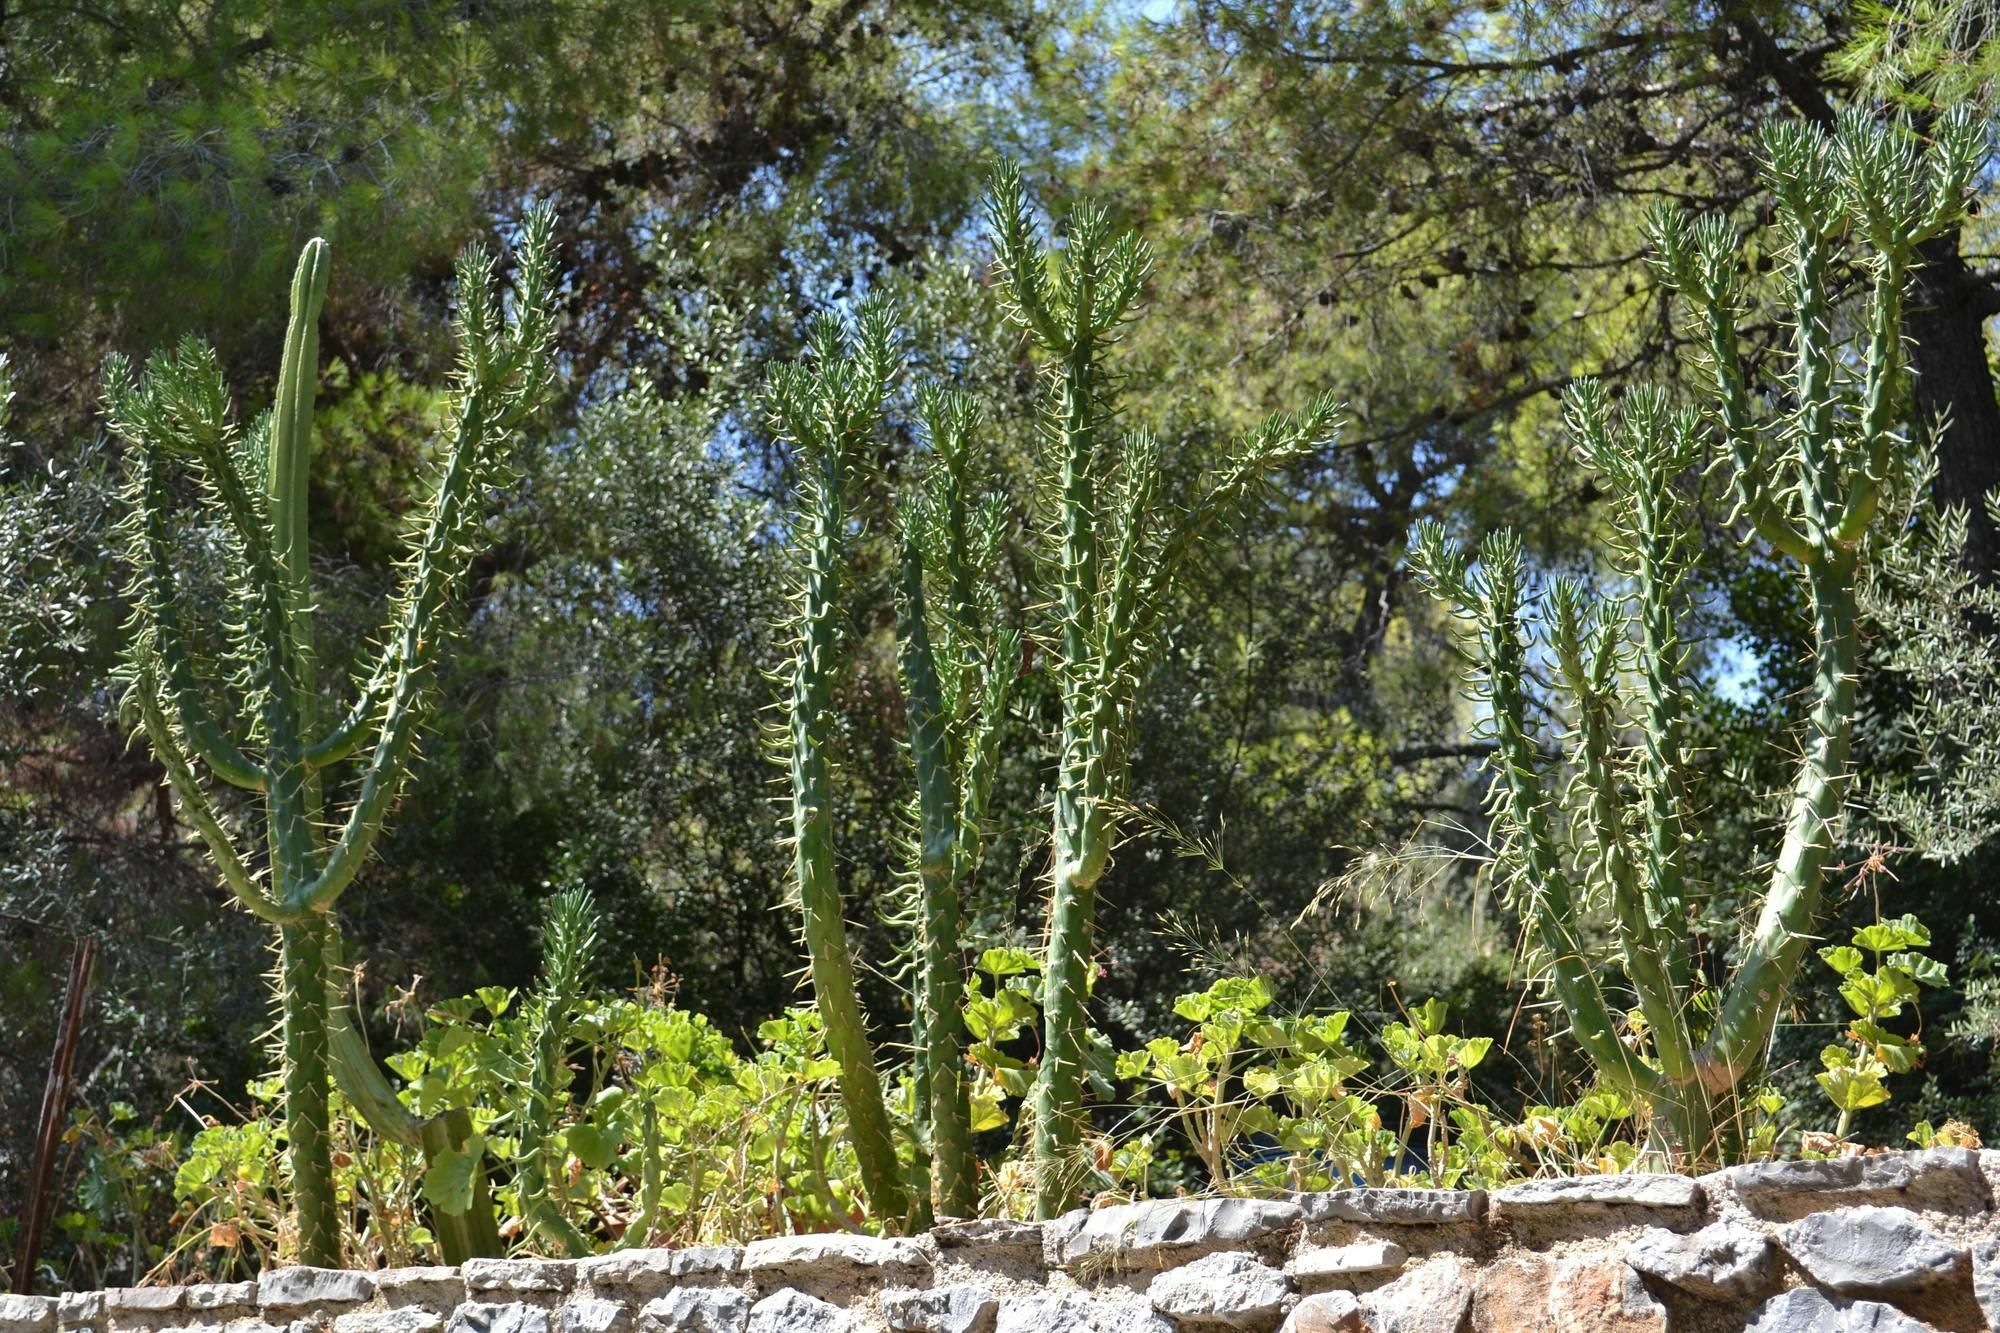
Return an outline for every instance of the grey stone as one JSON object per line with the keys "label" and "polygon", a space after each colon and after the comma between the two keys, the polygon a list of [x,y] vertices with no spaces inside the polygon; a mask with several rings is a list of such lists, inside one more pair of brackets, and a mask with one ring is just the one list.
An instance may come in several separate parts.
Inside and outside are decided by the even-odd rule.
{"label": "grey stone", "polygon": [[1468,1266],[1456,1257],[1443,1257],[1430,1261],[1366,1295],[1362,1302],[1372,1333],[1458,1333],[1469,1312],[1473,1289]]}
{"label": "grey stone", "polygon": [[750,1306],[748,1297],[742,1291],[726,1287],[689,1287],[674,1290],[647,1303],[640,1311],[637,1322],[641,1333],[741,1333],[748,1321]]}
{"label": "grey stone", "polygon": [[62,1293],[57,1299],[57,1317],[59,1325],[68,1326],[92,1324],[102,1318],[104,1310],[103,1291]]}
{"label": "grey stone", "polygon": [[1091,1209],[1079,1207],[1041,1224],[1042,1263],[1046,1268],[1061,1268],[1064,1250],[1090,1219]]}
{"label": "grey stone", "polygon": [[[103,1309],[109,1313],[148,1313],[180,1309],[186,1290],[179,1286],[108,1288],[104,1293]],[[281,1272],[312,1271],[316,1272],[322,1270],[280,1270]]]}
{"label": "grey stone", "polygon": [[1515,1213],[1623,1206],[1658,1208],[1692,1208],[1701,1206],[1703,1198],[1700,1186],[1693,1178],[1678,1174],[1621,1173],[1532,1180],[1501,1189],[1493,1195],[1493,1202],[1504,1212]]}
{"label": "grey stone", "polygon": [[1363,1240],[1340,1246],[1312,1248],[1296,1255],[1286,1264],[1285,1272],[1300,1283],[1339,1279],[1356,1275],[1401,1269],[1408,1260],[1408,1252],[1403,1246],[1388,1240]]}
{"label": "grey stone", "polygon": [[538,1305],[521,1302],[492,1303],[464,1302],[454,1309],[447,1324],[447,1333],[550,1333],[549,1311]]}
{"label": "grey stone", "polygon": [[1976,1150],[1957,1148],[1935,1148],[1926,1150],[1849,1156],[1818,1160],[1751,1163],[1721,1173],[1746,1203],[1759,1204],[1798,1195],[1816,1196],[1903,1192],[1921,1201],[1980,1203],[1991,1199]]}
{"label": "grey stone", "polygon": [[1012,1247],[1036,1248],[1041,1245],[1045,1225],[1039,1222],[998,1219],[949,1220],[939,1224],[930,1233],[939,1246],[948,1248],[971,1246]]}
{"label": "grey stone", "polygon": [[741,1265],[743,1251],[738,1247],[706,1246],[671,1249],[666,1248],[625,1250],[580,1261],[575,1272],[578,1280],[593,1289],[623,1289],[645,1297],[660,1294],[687,1277],[734,1274]]}
{"label": "grey stone", "polygon": [[460,1270],[456,1266],[409,1266],[378,1270],[371,1275],[378,1294],[391,1306],[423,1304],[438,1310],[448,1310],[465,1299],[467,1289]]}
{"label": "grey stone", "polygon": [[193,1310],[210,1310],[251,1308],[256,1306],[258,1299],[258,1288],[255,1282],[246,1281],[235,1283],[207,1283],[190,1285],[185,1288],[184,1301],[186,1308]]}
{"label": "grey stone", "polygon": [[1786,1292],[1765,1303],[1746,1326],[1745,1333],[1933,1333],[1929,1326],[1908,1317],[1889,1305],[1864,1300],[1840,1305],[1812,1288],[1801,1288]]}
{"label": "grey stone", "polygon": [[1813,1214],[1782,1229],[1781,1242],[1787,1252],[1818,1284],[1844,1295],[1917,1290],[1949,1280],[1968,1256],[1965,1248],[1925,1228],[1914,1213],[1899,1207],[1860,1206]]}
{"label": "grey stone", "polygon": [[394,1309],[350,1312],[337,1316],[333,1323],[334,1333],[440,1333],[444,1326],[444,1317],[437,1312],[418,1306],[406,1306]]}
{"label": "grey stone", "polygon": [[1092,1255],[1115,1255],[1135,1259],[1160,1259],[1170,1251],[1212,1249],[1239,1245],[1286,1231],[1298,1223],[1302,1214],[1297,1204],[1271,1200],[1218,1198],[1195,1200],[1164,1200],[1112,1206],[1092,1211],[1082,1227],[1061,1246],[1065,1266]]}
{"label": "grey stone", "polygon": [[916,1240],[837,1233],[825,1233],[773,1238],[753,1242],[743,1250],[742,1270],[760,1279],[808,1274],[845,1277],[872,1275],[906,1278],[929,1269],[930,1261]]}
{"label": "grey stone", "polygon": [[1486,1192],[1395,1188],[1361,1188],[1337,1191],[1294,1195],[1307,1222],[1340,1221],[1396,1225],[1437,1225],[1476,1222],[1486,1214],[1488,1202]]}
{"label": "grey stone", "polygon": [[1179,1325],[1218,1325],[1242,1329],[1267,1329],[1277,1326],[1292,1288],[1284,1274],[1240,1252],[1213,1253],[1155,1276],[1146,1291],[1152,1305]]}
{"label": "grey stone", "polygon": [[880,1308],[889,1327],[899,1333],[989,1333],[995,1326],[999,1302],[988,1288],[974,1284],[950,1284],[925,1290],[901,1290],[882,1293]]}
{"label": "grey stone", "polygon": [[1684,1235],[1653,1227],[1637,1239],[1626,1253],[1626,1262],[1639,1272],[1711,1301],[1751,1299],[1770,1290],[1775,1283],[1776,1246],[1768,1235],[1743,1224],[1724,1221]]}
{"label": "grey stone", "polygon": [[57,1302],[54,1298],[15,1294],[0,1294],[0,1329],[12,1333],[35,1333],[54,1327],[57,1317]]}
{"label": "grey stone", "polygon": [[748,1325],[749,1333],[848,1333],[852,1325],[852,1318],[840,1306],[786,1287],[751,1306]]}
{"label": "grey stone", "polygon": [[375,1287],[368,1274],[353,1271],[302,1267],[287,1267],[263,1272],[258,1278],[258,1304],[266,1310],[290,1310],[342,1304],[355,1304],[367,1301],[374,1295]]}
{"label": "grey stone", "polygon": [[558,1333],[622,1333],[630,1324],[626,1306],[619,1302],[583,1296],[572,1296],[557,1312]]}
{"label": "grey stone", "polygon": [[1088,1316],[1088,1303],[1078,1294],[1070,1293],[1064,1296],[1044,1295],[1010,1296],[1001,1301],[995,1324],[995,1333],[1098,1333]]}
{"label": "grey stone", "polygon": [[2000,1240],[1989,1239],[1978,1242],[1971,1251],[1972,1275],[1974,1294],[1989,1327],[2000,1328]]}
{"label": "grey stone", "polygon": [[547,1260],[474,1258],[462,1265],[461,1273],[470,1292],[567,1292],[572,1284],[576,1265],[574,1261],[551,1261]]}
{"label": "grey stone", "polygon": [[1157,1311],[1144,1299],[1128,1299],[1114,1287],[1096,1291],[1085,1313],[1088,1322],[1096,1333],[1175,1333],[1176,1325]]}
{"label": "grey stone", "polygon": [[1347,1291],[1335,1291],[1306,1296],[1301,1299],[1286,1318],[1280,1333],[1370,1333],[1366,1315],[1359,1298]]}

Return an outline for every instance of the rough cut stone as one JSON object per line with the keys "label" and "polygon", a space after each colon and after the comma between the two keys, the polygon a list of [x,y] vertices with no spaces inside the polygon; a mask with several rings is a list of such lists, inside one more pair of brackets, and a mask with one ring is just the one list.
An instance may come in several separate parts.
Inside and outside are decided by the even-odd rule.
{"label": "rough cut stone", "polygon": [[904,1290],[885,1292],[880,1299],[880,1308],[889,1327],[899,1333],[990,1333],[995,1325],[1000,1302],[988,1288],[974,1284],[952,1284],[925,1290]]}
{"label": "rough cut stone", "polygon": [[491,1303],[467,1302],[455,1307],[447,1324],[447,1333],[550,1333],[549,1312],[541,1306],[522,1302]]}
{"label": "rough cut stone", "polygon": [[750,1310],[748,1325],[749,1333],[847,1333],[853,1322],[845,1310],[827,1301],[787,1288],[757,1302]]}
{"label": "rough cut stone", "polygon": [[1285,1320],[1279,1333],[1371,1333],[1359,1298],[1347,1291],[1334,1291],[1307,1296],[1301,1299]]}
{"label": "rough cut stone", "polygon": [[329,1305],[361,1303],[371,1298],[375,1290],[374,1283],[366,1273],[296,1266],[264,1271],[258,1278],[258,1304],[266,1310],[292,1310]]}
{"label": "rough cut stone", "polygon": [[65,1326],[89,1324],[101,1318],[104,1310],[104,1293],[100,1291],[62,1293],[57,1299],[57,1319],[59,1324]]}
{"label": "rough cut stone", "polygon": [[1493,1195],[1493,1203],[1505,1212],[1518,1213],[1550,1211],[1580,1207],[1597,1208],[1619,1206],[1662,1208],[1698,1208],[1704,1200],[1699,1184],[1690,1176],[1670,1174],[1625,1173],[1533,1180],[1501,1189]]}
{"label": "rough cut stone", "polygon": [[665,1292],[685,1278],[709,1276],[722,1277],[739,1271],[744,1253],[740,1247],[706,1246],[673,1249],[632,1249],[579,1261],[576,1270],[577,1280],[594,1290],[615,1289],[647,1297]]}
{"label": "rough cut stone", "polygon": [[1550,1290],[1549,1314],[1554,1327],[1564,1333],[1666,1333],[1667,1308],[1648,1291],[1632,1268],[1614,1260],[1579,1258],[1561,1262]]}
{"label": "rough cut stone", "polygon": [[626,1307],[623,1303],[584,1296],[572,1296],[557,1312],[558,1333],[621,1333],[630,1323]]}
{"label": "rough cut stone", "polygon": [[1045,1225],[1039,1222],[998,1219],[948,1220],[936,1226],[931,1233],[937,1244],[944,1247],[987,1246],[1000,1247],[1007,1246],[1040,1247]]}
{"label": "rough cut stone", "polygon": [[726,1287],[689,1287],[675,1290],[648,1302],[640,1311],[637,1322],[641,1333],[741,1333],[748,1321],[750,1302],[742,1291]]}
{"label": "rough cut stone", "polygon": [[1362,1240],[1345,1245],[1310,1249],[1292,1258],[1285,1266],[1285,1272],[1295,1280],[1304,1283],[1333,1280],[1361,1274],[1397,1270],[1407,1262],[1408,1254],[1403,1246],[1388,1240]]}
{"label": "rough cut stone", "polygon": [[1982,1313],[1989,1327],[2000,1328],[2000,1240],[1989,1239],[1976,1243],[1971,1252],[1973,1289]]}
{"label": "rough cut stone", "polygon": [[1486,1214],[1489,1199],[1484,1191],[1465,1191],[1394,1188],[1359,1188],[1329,1192],[1300,1194],[1293,1197],[1307,1222],[1343,1221],[1397,1225],[1433,1225],[1478,1222]]}
{"label": "rough cut stone", "polygon": [[1655,1227],[1646,1232],[1627,1250],[1625,1261],[1639,1272],[1708,1300],[1748,1300],[1769,1291],[1775,1283],[1776,1246],[1767,1234],[1736,1222],[1718,1222],[1686,1236]]}
{"label": "rough cut stone", "polygon": [[1087,1316],[1088,1304],[1079,1294],[1071,1293],[1062,1297],[1047,1295],[1014,1296],[1002,1300],[996,1319],[995,1333],[1098,1333]]}
{"label": "rough cut stone", "polygon": [[1552,1263],[1540,1255],[1516,1255],[1484,1267],[1476,1274],[1476,1288],[1471,1307],[1471,1326],[1475,1333],[1506,1333],[1545,1327],[1550,1321],[1550,1290],[1554,1275]]}
{"label": "rough cut stone", "polygon": [[1222,1248],[1242,1244],[1288,1230],[1299,1222],[1302,1213],[1295,1203],[1268,1200],[1222,1198],[1194,1200],[1163,1200],[1111,1206],[1092,1211],[1082,1227],[1061,1246],[1062,1261],[1066,1265],[1092,1255],[1115,1255],[1135,1259],[1162,1257],[1163,1252]]}
{"label": "rough cut stone", "polygon": [[451,1266],[407,1266],[374,1271],[371,1276],[378,1294],[391,1306],[424,1305],[436,1310],[448,1310],[465,1299],[466,1287],[459,1269]]}
{"label": "rough cut stone", "polygon": [[1990,1198],[1977,1150],[1954,1148],[1935,1148],[1921,1151],[1881,1153],[1816,1160],[1751,1163],[1722,1172],[1744,1201],[1756,1205],[1803,1194],[1818,1197],[1902,1191],[1922,1200],[1976,1203]]}
{"label": "rough cut stone", "polygon": [[1840,1305],[1812,1288],[1800,1288],[1784,1293],[1765,1303],[1747,1325],[1744,1333],[1933,1333],[1929,1326],[1908,1317],[1889,1305],[1864,1300]]}
{"label": "rough cut stone", "polygon": [[907,1277],[930,1267],[930,1260],[915,1240],[835,1233],[770,1238],[753,1242],[742,1251],[742,1270],[759,1278],[809,1274],[847,1277],[859,1274]]}
{"label": "rough cut stone", "polygon": [[[108,1289],[104,1293],[103,1309],[110,1313],[147,1313],[180,1309],[186,1290],[179,1286],[156,1287],[133,1287]],[[280,1272],[324,1271],[288,1269]],[[360,1299],[366,1299],[365,1293]]]}
{"label": "rough cut stone", "polygon": [[461,1271],[469,1292],[564,1292],[570,1289],[576,1265],[574,1261],[558,1261],[523,1259],[517,1260],[477,1258],[466,1261]]}
{"label": "rough cut stone", "polygon": [[14,1294],[0,1294],[0,1329],[12,1333],[37,1333],[55,1326],[57,1315],[57,1303],[55,1298]]}
{"label": "rough cut stone", "polygon": [[1455,1256],[1432,1260],[1364,1296],[1362,1303],[1373,1333],[1457,1333],[1468,1314],[1472,1296],[1472,1285],[1467,1265]]}
{"label": "rough cut stone", "polygon": [[440,1333],[444,1326],[444,1317],[420,1306],[406,1306],[389,1310],[352,1312],[339,1315],[333,1322],[334,1333]]}
{"label": "rough cut stone", "polygon": [[248,1281],[233,1283],[207,1283],[190,1285],[185,1288],[184,1301],[185,1307],[191,1310],[216,1310],[250,1308],[257,1304],[258,1288],[255,1282]]}
{"label": "rough cut stone", "polygon": [[1917,1290],[1949,1280],[1968,1256],[1965,1248],[1925,1228],[1914,1213],[1899,1207],[1862,1206],[1813,1214],[1783,1229],[1780,1240],[1788,1254],[1820,1285],[1844,1295]]}
{"label": "rough cut stone", "polygon": [[1146,1291],[1153,1307],[1174,1320],[1177,1325],[1217,1325],[1245,1329],[1269,1329],[1278,1324],[1292,1287],[1284,1274],[1243,1253],[1223,1252],[1208,1255],[1155,1276]]}

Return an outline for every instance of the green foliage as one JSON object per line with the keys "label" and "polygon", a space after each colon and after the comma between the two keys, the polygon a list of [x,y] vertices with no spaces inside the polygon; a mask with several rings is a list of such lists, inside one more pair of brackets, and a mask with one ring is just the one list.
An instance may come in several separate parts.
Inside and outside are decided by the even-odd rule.
{"label": "green foliage", "polygon": [[1920,952],[1931,945],[1930,930],[1911,915],[1896,920],[1880,921],[1854,929],[1851,945],[1829,945],[1818,950],[1819,957],[1840,979],[1839,994],[1853,1013],[1846,1030],[1847,1045],[1829,1044],[1819,1054],[1824,1071],[1814,1077],[1840,1114],[1834,1136],[1845,1140],[1854,1113],[1887,1102],[1892,1096],[1882,1080],[1892,1074],[1908,1074],[1922,1063],[1925,1047],[1918,1037],[1891,1032],[1886,1021],[1903,1016],[1905,1006],[1913,1006],[1925,987],[1940,988],[1948,984],[1947,965]]}

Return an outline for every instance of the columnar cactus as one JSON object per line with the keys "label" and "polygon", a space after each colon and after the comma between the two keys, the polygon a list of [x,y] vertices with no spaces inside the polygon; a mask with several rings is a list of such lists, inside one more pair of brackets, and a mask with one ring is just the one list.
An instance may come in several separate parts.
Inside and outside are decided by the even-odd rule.
{"label": "columnar cactus", "polygon": [[982,857],[984,820],[996,770],[1001,729],[1021,656],[1018,631],[998,628],[997,584],[989,573],[997,566],[1006,529],[1003,497],[990,494],[975,511],[968,496],[971,442],[979,418],[976,404],[967,396],[926,385],[918,406],[932,450],[926,486],[904,506],[899,617],[900,660],[917,788],[916,1000],[912,1027],[918,1117],[930,1160],[930,1203],[934,1215],[968,1217],[977,1212],[978,1190],[964,1062],[964,1000],[966,977],[960,940],[963,898]]}
{"label": "columnar cactus", "polygon": [[[309,574],[307,499],[317,367],[317,323],[331,264],[325,241],[308,242],[297,265],[274,409],[245,432],[235,421],[213,352],[191,339],[151,359],[140,377],[121,359],[107,367],[105,394],[110,425],[131,447],[131,512],[126,526],[133,566],[133,631],[126,664],[128,697],[180,803],[238,902],[281,932],[285,1120],[299,1263],[330,1266],[340,1263],[340,1234],[327,1137],[330,1055],[359,1051],[359,1042],[328,999],[339,950],[332,910],[366,860],[407,775],[448,625],[447,611],[477,546],[483,500],[504,469],[504,447],[545,390],[551,341],[552,219],[539,209],[526,219],[511,321],[502,317],[488,256],[473,251],[459,262],[458,364],[448,411],[450,441],[432,493],[421,512],[387,631],[352,705],[335,719],[323,718]],[[192,597],[176,570],[171,477],[184,468],[198,479],[201,512],[218,530],[227,603],[218,644],[203,643],[190,632]],[[392,1120],[398,1110],[378,1070],[350,1065],[342,1082]],[[361,763],[343,814],[328,812],[326,784],[339,765],[358,755]],[[261,811],[210,795],[209,779],[260,797]],[[229,672],[223,683],[203,678],[212,659]],[[224,683],[239,691],[234,703],[221,703]],[[407,1138],[409,1126],[397,1122],[385,1131]]]}
{"label": "columnar cactus", "polygon": [[[1579,1042],[1603,1078],[1643,1098],[1679,1157],[1698,1165],[1724,1155],[1730,1098],[1763,1059],[1811,932],[1849,781],[1847,758],[1855,708],[1857,572],[1869,555],[1871,522],[1906,453],[1898,431],[1909,387],[1900,339],[1901,300],[1918,245],[1956,222],[1976,159],[1977,137],[1965,120],[1946,121],[1927,152],[1907,132],[1847,119],[1832,136],[1806,125],[1773,128],[1764,147],[1785,255],[1784,288],[1794,314],[1793,354],[1768,415],[1758,419],[1738,348],[1745,303],[1736,237],[1726,220],[1662,211],[1652,221],[1656,268],[1666,286],[1687,300],[1707,396],[1703,414],[1671,412],[1661,392],[1639,389],[1615,416],[1599,384],[1582,381],[1567,394],[1567,424],[1580,454],[1619,499],[1616,559],[1630,594],[1592,607],[1581,583],[1557,579],[1545,593],[1549,644],[1569,699],[1568,786],[1552,781],[1528,717],[1526,575],[1519,538],[1501,531],[1482,543],[1476,563],[1433,522],[1418,530],[1412,562],[1434,592],[1472,627],[1475,687],[1491,709],[1496,814],[1521,909]],[[1813,621],[1813,693],[1789,815],[1758,918],[1719,997],[1701,998],[1686,939],[1694,901],[1682,852],[1692,829],[1684,792],[1685,648],[1679,637],[1688,520],[1675,486],[1700,460],[1705,425],[1728,449],[1741,519],[1804,579]],[[1592,901],[1606,901],[1637,1014],[1622,1030],[1602,980],[1611,969],[1587,950],[1581,915]],[[1844,254],[1867,283],[1858,350],[1836,336],[1835,263]],[[1579,850],[1564,851],[1565,822]]]}
{"label": "columnar cactus", "polygon": [[1063,706],[1059,766],[1054,805],[1045,973],[1044,1045],[1033,1096],[1037,1208],[1045,1217],[1058,1213],[1074,1199],[1086,1168],[1080,1153],[1096,892],[1117,840],[1116,800],[1124,783],[1139,688],[1172,583],[1204,536],[1275,472],[1329,444],[1338,410],[1324,397],[1300,414],[1275,416],[1242,440],[1184,504],[1168,493],[1160,443],[1144,432],[1112,436],[1117,406],[1105,358],[1134,314],[1150,267],[1149,251],[1133,234],[1115,235],[1104,212],[1085,204],[1070,215],[1060,262],[1037,241],[1017,171],[1004,167],[996,176],[988,208],[1012,318],[1048,361],[1051,381],[1044,422],[1056,510],[1044,554],[1055,622],[1046,645]]}
{"label": "columnar cactus", "polygon": [[840,1068],[839,1082],[850,1135],[871,1209],[879,1219],[902,1219],[907,1198],[848,944],[833,835],[829,752],[833,685],[839,662],[839,590],[845,561],[848,475],[858,452],[880,426],[884,401],[899,366],[890,314],[885,304],[872,299],[857,310],[850,339],[840,320],[824,315],[811,325],[806,360],[774,370],[765,392],[767,415],[775,434],[796,451],[800,480],[794,514],[796,585],[793,651],[784,684],[786,722],[782,750],[790,778],[795,890],[816,1004],[823,1019],[829,1051]]}

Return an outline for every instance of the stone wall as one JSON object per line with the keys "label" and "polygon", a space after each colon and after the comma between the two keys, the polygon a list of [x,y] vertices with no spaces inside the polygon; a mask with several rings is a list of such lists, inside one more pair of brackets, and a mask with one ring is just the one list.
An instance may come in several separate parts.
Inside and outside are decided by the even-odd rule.
{"label": "stone wall", "polygon": [[1481,1333],[1527,1330],[1585,1333],[1979,1330],[2000,1325],[2000,1153],[1948,1149],[1828,1161],[1760,1164],[1704,1176],[1614,1176],[1531,1182],[1488,1194],[1359,1189],[1276,1200],[1204,1199],[1106,1206],[1047,1223],[955,1221],[913,1240],[820,1234],[763,1240],[744,1247],[625,1251],[583,1261],[484,1260],[453,1267],[351,1272],[285,1268],[251,1283],[125,1289],[50,1297],[0,1297],[0,1333],[886,1333]]}

